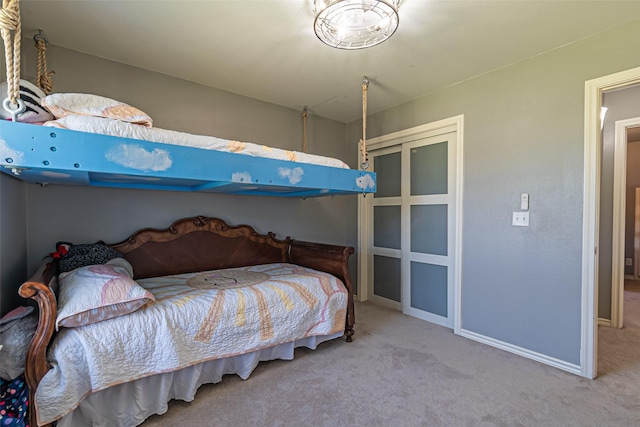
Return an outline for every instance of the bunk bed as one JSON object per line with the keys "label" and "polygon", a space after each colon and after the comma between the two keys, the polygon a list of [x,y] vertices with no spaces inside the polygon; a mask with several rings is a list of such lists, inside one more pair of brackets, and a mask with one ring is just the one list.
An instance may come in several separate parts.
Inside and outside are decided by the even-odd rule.
{"label": "bunk bed", "polygon": [[[373,193],[376,189],[375,173],[347,168],[345,164],[333,162],[316,164],[223,151],[73,130],[2,120],[0,124],[0,170],[22,181],[44,185],[55,184],[180,191],[292,197],[313,197]],[[304,153],[286,152],[296,157],[305,158]],[[321,156],[307,156],[311,161],[321,159]]]}
{"label": "bunk bed", "polygon": [[263,146],[252,143],[191,134],[155,128],[152,119],[143,111],[119,101],[90,94],[51,94],[52,84],[46,65],[46,38],[40,33],[33,38],[38,49],[37,86],[20,78],[20,21],[19,0],[12,0],[3,4],[2,13],[12,18],[13,26],[2,31],[5,54],[7,81],[0,84],[0,94],[7,94],[0,109],[0,170],[23,181],[43,185],[56,184],[254,195],[270,195],[290,197],[311,197],[374,193],[376,189],[375,173],[365,171],[368,165],[366,149],[366,95],[367,79],[363,80],[363,138],[360,142],[362,155],[362,170],[352,170],[342,161],[306,153],[306,106],[304,112],[304,153]]}

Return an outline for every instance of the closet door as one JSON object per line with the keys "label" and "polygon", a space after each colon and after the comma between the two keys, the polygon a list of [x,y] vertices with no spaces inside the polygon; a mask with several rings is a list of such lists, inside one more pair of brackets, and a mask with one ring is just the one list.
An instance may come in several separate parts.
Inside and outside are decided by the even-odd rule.
{"label": "closet door", "polygon": [[373,246],[368,258],[370,275],[373,279],[373,286],[369,286],[370,293],[369,298],[378,303],[400,310],[402,289],[401,282],[402,260],[402,159],[401,146],[377,150],[372,154],[373,171],[377,173],[377,189],[371,204],[372,227],[371,231]]}
{"label": "closet door", "polygon": [[367,259],[369,264],[368,272],[372,283],[369,287],[371,300],[402,310],[406,314],[449,327],[453,327],[455,284],[454,271],[456,232],[456,131],[435,136],[411,138],[390,147],[372,151],[374,170],[377,174],[377,192],[373,198],[369,213],[372,219],[369,224],[373,247]]}
{"label": "closet door", "polygon": [[444,326],[453,327],[454,279],[455,211],[455,147],[456,133],[452,133],[419,140],[403,144],[403,231],[405,235],[403,250],[403,312]]}

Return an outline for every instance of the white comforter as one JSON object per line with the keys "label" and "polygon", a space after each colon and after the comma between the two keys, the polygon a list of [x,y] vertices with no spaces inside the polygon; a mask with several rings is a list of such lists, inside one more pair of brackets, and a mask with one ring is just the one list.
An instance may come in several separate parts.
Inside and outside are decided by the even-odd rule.
{"label": "white comforter", "polygon": [[45,375],[36,391],[35,401],[39,424],[49,423],[72,411],[89,393],[155,374],[173,371],[206,361],[245,353],[310,336],[334,334],[344,329],[347,303],[347,292],[340,280],[328,274],[289,264],[270,264],[238,269],[230,269],[138,280],[140,284],[154,294],[156,301],[130,314],[86,326],[61,330],[49,350],[49,358],[53,368]]}
{"label": "white comforter", "polygon": [[140,125],[109,118],[70,114],[64,117],[43,123],[44,125],[54,127],[79,131],[148,141],[169,144],[186,146],[248,155],[252,156],[291,161],[348,169],[348,165],[340,160],[328,157],[275,148],[248,142],[243,142],[187,133]]}

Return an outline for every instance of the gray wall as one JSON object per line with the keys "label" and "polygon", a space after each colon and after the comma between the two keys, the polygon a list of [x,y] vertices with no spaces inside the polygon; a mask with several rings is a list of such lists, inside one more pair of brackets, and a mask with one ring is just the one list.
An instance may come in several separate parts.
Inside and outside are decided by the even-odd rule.
{"label": "gray wall", "polygon": [[[611,319],[612,265],[613,211],[613,191],[614,169],[615,137],[615,122],[621,120],[640,116],[640,85],[620,90],[616,90],[604,94],[603,103],[608,109],[603,126],[602,141],[600,207],[600,223],[599,242],[600,254],[598,272],[598,317],[604,319]],[[625,250],[625,257],[633,257],[633,246],[630,253]]]}
{"label": "gray wall", "polygon": [[[640,65],[639,57],[627,53],[640,51],[640,27],[634,24],[618,28],[473,79],[372,116],[367,123],[370,138],[461,114],[465,116],[464,141],[464,183],[462,281],[462,328],[495,339],[571,363],[580,364],[582,220],[583,210],[584,81]],[[519,194],[530,193],[530,227],[511,227],[511,212],[519,210]],[[347,128],[347,143],[358,141],[362,122],[352,122]],[[373,80],[368,97],[375,97],[376,88]]]}
{"label": "gray wall", "polygon": [[0,317],[15,307],[23,304],[22,298],[17,293],[20,285],[27,277],[27,243],[26,200],[24,190],[25,184],[5,174],[0,174]]}
{"label": "gray wall", "polygon": [[27,199],[31,206],[40,205],[47,209],[30,208],[28,213],[29,233],[28,241],[30,269],[36,268],[42,255],[52,251],[56,242],[62,240],[78,243],[85,243],[104,240],[111,244],[121,241],[137,230],[144,227],[165,228],[178,218],[199,215],[219,217],[231,224],[250,224],[261,234],[272,230],[280,239],[288,236],[302,240],[341,244],[345,241],[344,218],[344,207],[339,198],[329,199],[286,199],[250,196],[236,196],[178,192],[81,187],[50,186],[43,188],[36,185],[27,185]]}

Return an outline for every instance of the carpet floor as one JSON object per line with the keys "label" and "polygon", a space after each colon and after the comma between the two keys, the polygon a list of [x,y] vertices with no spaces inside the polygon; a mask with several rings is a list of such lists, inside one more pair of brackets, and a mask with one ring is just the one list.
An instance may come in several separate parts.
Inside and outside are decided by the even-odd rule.
{"label": "carpet floor", "polygon": [[226,376],[220,384],[202,386],[193,402],[172,401],[166,414],[149,418],[143,427],[175,426],[510,426],[640,426],[640,291],[624,306],[630,320],[624,329],[599,327],[599,378],[590,380],[454,335],[451,330],[368,303],[356,303],[356,333],[352,344],[340,339],[321,344],[317,350],[298,349],[294,360],[261,363],[246,382],[235,376]]}

